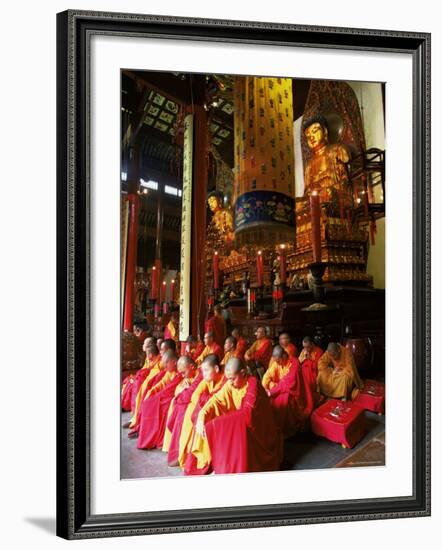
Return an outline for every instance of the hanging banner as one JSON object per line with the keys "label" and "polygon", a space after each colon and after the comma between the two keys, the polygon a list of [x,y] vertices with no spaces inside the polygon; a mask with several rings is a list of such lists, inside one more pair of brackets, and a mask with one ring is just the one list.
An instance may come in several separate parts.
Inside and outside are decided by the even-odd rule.
{"label": "hanging banner", "polygon": [[190,298],[191,290],[190,286],[191,258],[192,191],[193,181],[193,115],[190,114],[185,117],[184,126],[183,170],[182,208],[181,227],[180,268],[180,286],[179,309],[179,337],[180,341],[185,341],[190,334]]}

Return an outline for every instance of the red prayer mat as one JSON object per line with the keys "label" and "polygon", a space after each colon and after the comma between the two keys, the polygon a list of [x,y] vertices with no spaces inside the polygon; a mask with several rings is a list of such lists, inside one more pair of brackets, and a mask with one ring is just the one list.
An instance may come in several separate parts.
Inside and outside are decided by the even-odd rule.
{"label": "red prayer mat", "polygon": [[383,414],[385,410],[385,383],[367,379],[364,382],[364,387],[353,402],[365,409],[379,414]]}
{"label": "red prayer mat", "polygon": [[321,436],[331,441],[339,443],[349,448],[353,447],[362,439],[366,432],[366,426],[364,410],[360,405],[350,401],[345,402],[335,399],[331,399],[313,411],[311,418],[311,429],[316,435]]}

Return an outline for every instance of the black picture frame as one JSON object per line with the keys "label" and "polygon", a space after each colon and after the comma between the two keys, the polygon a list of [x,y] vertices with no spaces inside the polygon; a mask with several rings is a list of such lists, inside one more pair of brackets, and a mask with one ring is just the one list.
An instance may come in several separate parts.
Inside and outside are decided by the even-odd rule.
{"label": "black picture frame", "polygon": [[[70,10],[57,14],[57,356],[57,535],[69,539],[104,537],[331,522],[412,517],[430,515],[430,35],[425,33],[325,27],[240,21],[230,21]],[[87,149],[89,145],[87,122],[88,97],[87,80],[89,40],[95,34],[165,37],[169,38],[328,48],[412,54],[413,63],[413,379],[413,496],[403,497],[201,509],[95,515],[90,513],[90,444],[89,440],[90,398],[89,382],[90,368],[89,220],[92,214],[89,205]]]}

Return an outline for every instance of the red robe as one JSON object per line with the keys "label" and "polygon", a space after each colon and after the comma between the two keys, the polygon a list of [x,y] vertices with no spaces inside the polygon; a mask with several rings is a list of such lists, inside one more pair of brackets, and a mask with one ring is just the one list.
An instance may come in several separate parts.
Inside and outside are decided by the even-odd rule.
{"label": "red robe", "polygon": [[279,470],[283,456],[283,442],[282,435],[275,422],[270,402],[260,382],[254,376],[248,376],[247,381],[247,390],[238,410],[216,417],[206,423],[205,427],[212,457],[212,468],[216,474],[272,471]]}
{"label": "red robe", "polygon": [[289,356],[290,357],[296,357],[297,355],[297,350],[296,346],[292,343],[291,342],[284,348],[287,353]]}
{"label": "red robe", "polygon": [[299,362],[297,358],[291,358],[291,366],[289,372],[277,383],[270,388],[270,400],[274,413],[277,424],[280,428],[285,438],[291,437],[296,433],[304,429],[306,422],[310,416],[314,405],[314,399],[310,387],[304,383]]}
{"label": "red robe", "polygon": [[[150,380],[149,380],[147,385],[141,398],[143,404],[144,397],[149,390],[160,381],[165,375],[167,371],[166,369],[163,369]],[[140,423],[141,415],[142,411],[142,407],[141,405],[138,411],[137,417],[134,424],[129,432],[131,434],[138,431]]]}
{"label": "red robe", "polygon": [[130,374],[124,378],[122,383],[121,406],[123,411],[132,411],[131,407],[135,378],[135,374]]}
{"label": "red robe", "polygon": [[196,347],[187,352],[185,352],[185,355],[190,356],[194,362],[197,359],[204,349],[204,345],[202,341],[198,341]]}
{"label": "red robe", "polygon": [[167,413],[171,402],[174,397],[176,386],[180,383],[183,378],[181,374],[176,373],[173,379],[165,388],[144,400],[141,409],[140,419],[138,433],[137,448],[142,449],[152,449],[156,447],[162,447],[167,417]]}
{"label": "red robe", "polygon": [[193,393],[203,378],[201,372],[198,373],[191,385],[174,398],[173,409],[167,423],[167,428],[171,433],[170,443],[168,451],[168,463],[171,464],[176,462],[178,458],[181,430],[185,414]]}
{"label": "red robe", "polygon": [[305,386],[309,388],[314,400],[315,404],[320,400],[320,392],[319,394],[317,384],[318,366],[318,362],[323,353],[322,349],[316,346],[315,345],[308,358],[306,352],[302,349],[299,359],[301,366],[301,371]]}
{"label": "red robe", "polygon": [[256,340],[252,345],[247,351],[249,354],[249,359],[253,360],[261,364],[266,371],[270,360],[272,356],[272,341],[266,337],[260,340]]}
{"label": "red robe", "polygon": [[247,342],[243,337],[239,337],[237,341],[236,349],[243,358],[248,346]]}
{"label": "red robe", "polygon": [[214,315],[207,320],[205,327],[205,332],[213,332],[215,342],[222,348],[223,348],[227,333],[225,321],[222,316]]}

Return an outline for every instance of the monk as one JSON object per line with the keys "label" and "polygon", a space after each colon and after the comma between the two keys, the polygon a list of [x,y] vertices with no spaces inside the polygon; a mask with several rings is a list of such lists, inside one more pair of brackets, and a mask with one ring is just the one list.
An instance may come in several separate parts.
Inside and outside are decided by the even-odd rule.
{"label": "monk", "polygon": [[194,336],[188,336],[185,348],[185,354],[191,357],[195,361],[199,356],[202,352],[204,348],[204,344]]}
{"label": "monk", "polygon": [[188,368],[187,358],[181,363],[180,372],[178,370],[176,356],[171,352],[166,352],[164,358],[166,362],[166,372],[159,382],[154,385],[148,390],[141,406],[138,434],[137,448],[142,449],[150,449],[158,447],[162,447],[165,430],[168,409],[173,398],[177,387],[183,380],[184,376],[182,372]]}
{"label": "monk", "polygon": [[327,397],[340,399],[344,400],[356,398],[360,391],[363,387],[363,383],[359,375],[355,364],[353,355],[351,351],[338,343],[330,342],[325,353],[320,358],[318,362],[318,371],[317,382],[321,393]]}
{"label": "monk", "polygon": [[179,339],[178,322],[178,317],[176,312],[172,312],[171,317],[167,325],[166,326],[164,333],[164,338],[167,339],[171,339],[175,341],[175,343],[178,343]]}
{"label": "monk", "polygon": [[197,358],[195,362],[198,366],[201,365],[205,358],[210,354],[216,354],[220,360],[224,356],[223,352],[222,347],[215,342],[213,333],[209,331],[204,334],[204,342],[205,346],[202,352]]}
{"label": "monk", "polygon": [[282,346],[278,345],[274,347],[269,367],[265,373],[262,380],[262,384],[268,395],[272,406],[276,421],[285,438],[289,438],[305,428],[306,422],[313,409],[313,400],[309,388],[305,387],[297,357],[290,357],[286,351]]}
{"label": "monk", "polygon": [[[248,375],[245,366],[239,358],[231,358],[225,368],[226,383],[204,406],[198,414],[195,431],[198,436],[207,440],[210,451],[213,471],[217,473],[237,473],[271,471],[278,470],[282,460],[283,444],[282,435],[275,422],[269,399],[257,378]],[[194,441],[192,447],[192,454],[199,455]]]}
{"label": "monk", "polygon": [[160,352],[158,359],[141,385],[136,395],[135,406],[132,413],[132,417],[129,423],[122,426],[131,428],[127,436],[131,438],[137,437],[142,405],[148,391],[155,385],[160,382],[163,377],[166,373],[168,354],[173,354],[172,350]]}
{"label": "monk", "polygon": [[178,372],[184,377],[175,390],[174,397],[170,404],[167,414],[165,431],[162,449],[165,453],[171,450],[170,454],[169,465],[177,465],[178,447],[182,423],[187,406],[190,402],[191,397],[194,391],[203,378],[200,369],[198,369],[190,356],[184,355],[178,360],[177,366]]}
{"label": "monk", "polygon": [[215,342],[221,347],[223,346],[226,336],[227,336],[226,323],[222,314],[222,308],[218,303],[214,308],[214,314],[206,323],[205,328],[205,332],[212,332]]}
{"label": "monk", "polygon": [[312,394],[317,402],[320,396],[317,386],[318,362],[323,353],[322,349],[314,344],[313,340],[309,336],[304,337],[302,342],[303,348],[298,358],[299,362],[301,365],[301,372],[305,385],[309,387]]}
{"label": "monk", "polygon": [[256,340],[249,349],[245,352],[244,358],[248,363],[252,373],[257,372],[261,379],[267,369],[267,368],[272,355],[272,341],[267,337],[265,327],[258,327],[255,334]]}
{"label": "monk", "polygon": [[220,365],[224,368],[230,358],[234,357],[243,358],[239,351],[237,349],[237,341],[232,335],[226,338],[224,345],[224,355],[222,359]]}
{"label": "monk", "polygon": [[[131,411],[132,406],[132,402],[134,399],[134,384],[139,372],[146,368],[146,364],[147,358],[146,358],[142,368],[134,374],[130,374],[123,379],[122,384],[122,388],[121,392],[122,398],[122,410],[127,411]],[[142,349],[145,354],[147,349],[147,348],[154,339],[150,337],[148,337],[144,340]]]}
{"label": "monk", "polygon": [[146,356],[143,366],[133,375],[128,376],[123,383],[122,392],[122,408],[126,411],[133,411],[135,407],[136,397],[140,387],[154,366],[159,360],[159,353],[153,338],[147,337],[143,344],[143,350]]}
{"label": "monk", "polygon": [[231,333],[231,334],[237,341],[237,349],[239,353],[240,353],[243,357],[248,347],[246,339],[242,336],[239,328],[234,328]]}
{"label": "monk", "polygon": [[143,325],[139,324],[135,324],[133,327],[133,334],[137,337],[140,342],[144,342],[147,337],[148,339],[149,335],[149,334]]}
{"label": "monk", "polygon": [[297,348],[291,341],[290,335],[286,332],[282,332],[279,336],[279,345],[282,346],[287,353],[290,357],[296,357],[298,353]]}

